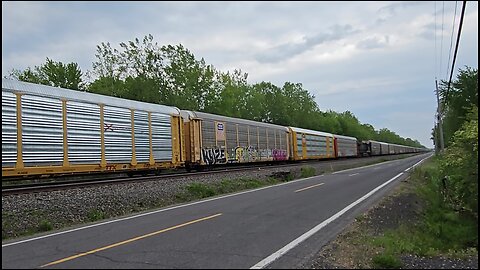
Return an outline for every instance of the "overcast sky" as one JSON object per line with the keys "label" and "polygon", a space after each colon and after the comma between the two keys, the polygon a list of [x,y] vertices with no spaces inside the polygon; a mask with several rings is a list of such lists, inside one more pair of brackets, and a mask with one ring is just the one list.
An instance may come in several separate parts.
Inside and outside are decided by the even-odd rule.
{"label": "overcast sky", "polygon": [[[435,78],[446,80],[454,56],[448,62],[454,17],[455,2],[239,2],[16,2],[2,1],[2,76],[8,75],[13,68],[22,70],[44,64],[47,58],[65,63],[77,62],[84,73],[91,69],[95,59],[96,45],[107,41],[115,48],[119,48],[118,44],[151,34],[159,45],[182,44],[199,59],[204,58],[207,63],[222,71],[239,69],[248,74],[248,83],[269,81],[280,87],[286,82],[300,83],[314,96],[321,110],[350,111],[363,123],[372,124],[376,129],[387,128],[405,138],[410,137],[429,147],[434,147],[430,138],[436,109]],[[478,2],[467,2],[453,79],[458,68],[466,66],[478,68]],[[457,4],[452,50],[453,54],[462,6],[461,0]]]}

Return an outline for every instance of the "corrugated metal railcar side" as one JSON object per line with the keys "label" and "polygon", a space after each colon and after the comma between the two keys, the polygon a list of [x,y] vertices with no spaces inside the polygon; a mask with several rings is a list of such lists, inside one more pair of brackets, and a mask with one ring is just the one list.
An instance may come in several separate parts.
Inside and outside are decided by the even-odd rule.
{"label": "corrugated metal railcar side", "polygon": [[375,141],[371,140],[369,140],[370,148],[370,155],[373,156],[381,155],[381,146],[380,142]]}
{"label": "corrugated metal railcar side", "polygon": [[388,154],[395,154],[394,144],[388,143],[388,150],[389,148]]}
{"label": "corrugated metal railcar side", "polygon": [[281,161],[289,159],[289,137],[288,129],[282,126],[242,119],[211,114],[200,112],[182,111],[187,136],[185,144],[189,145],[186,156],[189,166],[206,165],[212,165],[232,163],[243,163],[273,161]]}
{"label": "corrugated metal railcar side", "polygon": [[358,149],[357,138],[353,137],[346,136],[333,134],[335,141],[335,151],[336,157],[353,157],[358,155]]}
{"label": "corrugated metal railcar side", "polygon": [[182,166],[183,160],[181,139],[183,126],[178,108],[117,98],[84,92],[10,80],[2,78],[2,176],[25,176],[138,170],[168,168]]}
{"label": "corrugated metal railcar side", "polygon": [[385,155],[389,154],[389,144],[384,142],[379,142],[380,146],[380,155]]}
{"label": "corrugated metal railcar side", "polygon": [[291,135],[292,148],[291,149],[291,156],[293,160],[321,159],[331,158],[335,158],[334,139],[333,134],[311,130],[293,127],[289,127]]}

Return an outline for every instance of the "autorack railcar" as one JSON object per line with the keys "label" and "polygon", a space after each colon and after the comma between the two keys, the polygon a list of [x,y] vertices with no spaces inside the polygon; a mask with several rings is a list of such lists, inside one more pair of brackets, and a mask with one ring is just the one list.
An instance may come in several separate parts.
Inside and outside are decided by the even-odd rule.
{"label": "autorack railcar", "polygon": [[191,167],[237,163],[245,163],[275,161],[285,161],[289,159],[289,132],[288,128],[282,126],[266,123],[200,112],[188,111],[181,111],[185,125],[186,165]]}
{"label": "autorack railcar", "polygon": [[322,159],[335,158],[334,139],[333,134],[329,133],[305,129],[294,127],[289,127],[291,136],[291,151],[290,155],[292,160]]}
{"label": "autorack railcar", "polygon": [[184,160],[181,141],[182,131],[182,121],[179,108],[129,100],[85,92],[29,83],[6,79],[2,79],[2,176],[22,176],[124,171],[171,168],[182,166]]}
{"label": "autorack railcar", "polygon": [[334,141],[335,157],[339,158],[346,157],[356,157],[359,155],[358,150],[358,146],[357,139],[354,137],[345,136],[341,135],[333,134],[334,138]]}

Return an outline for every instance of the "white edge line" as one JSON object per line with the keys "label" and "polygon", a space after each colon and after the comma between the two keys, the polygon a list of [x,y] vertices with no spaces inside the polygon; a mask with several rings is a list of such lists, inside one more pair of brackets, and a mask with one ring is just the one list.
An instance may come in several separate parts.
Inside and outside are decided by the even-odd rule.
{"label": "white edge line", "polygon": [[271,186],[262,187],[257,189],[249,190],[233,194],[230,194],[218,197],[203,200],[191,203],[184,204],[154,211],[123,218],[113,220],[90,225],[82,227],[50,234],[23,240],[6,244],[2,244],[2,248],[10,246],[28,242],[42,239],[59,235],[73,232],[81,230],[95,227],[117,222],[136,218],[149,215],[180,208],[212,201],[225,198],[244,194],[261,190],[281,186],[286,185],[297,182],[307,180],[312,178],[324,176],[322,175],[313,176],[299,179]]}
{"label": "white edge line", "polygon": [[[402,172],[371,191],[346,207],[329,218],[305,233],[299,237],[264,259],[253,266],[249,269],[261,269],[268,265],[280,257],[311,236],[330,223],[361,202],[372,195],[374,193],[399,177],[404,173]],[[419,164],[424,160],[430,157],[430,155],[420,161],[414,165],[409,168],[411,168]]]}

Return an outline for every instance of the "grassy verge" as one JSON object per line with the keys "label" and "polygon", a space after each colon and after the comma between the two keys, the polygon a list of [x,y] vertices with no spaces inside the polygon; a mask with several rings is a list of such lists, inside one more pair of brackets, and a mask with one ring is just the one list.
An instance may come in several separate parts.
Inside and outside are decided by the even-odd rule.
{"label": "grassy verge", "polygon": [[376,268],[399,268],[401,265],[398,257],[402,254],[413,254],[421,256],[438,256],[442,255],[454,258],[460,258],[478,253],[478,220],[475,220],[468,216],[463,215],[461,211],[455,211],[445,205],[442,189],[439,172],[438,159],[432,158],[421,166],[415,169],[410,178],[416,193],[423,202],[423,208],[420,215],[422,218],[416,223],[401,224],[399,227],[393,230],[386,231],[384,235],[376,237],[370,240],[372,245],[382,250],[384,250],[372,258],[372,266]]}
{"label": "grassy verge", "polygon": [[192,183],[185,186],[182,191],[178,192],[175,196],[178,203],[187,202],[201,199],[209,197],[251,189],[259,188],[264,186],[268,186],[292,180],[295,178],[291,175],[287,175],[289,176],[282,178],[278,178],[270,177],[264,180],[255,179],[251,178],[244,178],[232,180],[233,179],[225,179],[219,182],[209,183]]}

